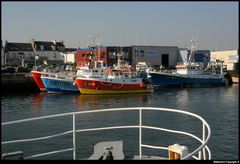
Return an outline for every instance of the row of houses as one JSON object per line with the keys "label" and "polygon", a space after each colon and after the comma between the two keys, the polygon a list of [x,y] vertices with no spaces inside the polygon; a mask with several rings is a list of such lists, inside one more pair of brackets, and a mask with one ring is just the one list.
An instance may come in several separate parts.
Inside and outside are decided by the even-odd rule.
{"label": "row of houses", "polygon": [[[135,66],[139,62],[145,62],[150,65],[156,67],[164,66],[166,68],[171,68],[175,67],[178,62],[184,62],[188,59],[189,55],[189,50],[186,48],[180,48],[176,46],[151,46],[135,45],[123,47],[117,46],[97,46],[86,48],[65,48],[63,41],[59,42],[55,41],[35,41],[34,39],[30,39],[28,43],[12,43],[5,41],[5,45],[2,44],[1,65],[7,65],[5,64],[14,65],[37,65],[41,64],[56,65],[76,63],[79,67],[89,62],[89,60],[94,57],[99,60],[102,60],[105,65],[111,66],[117,62],[117,56],[116,54],[122,52],[124,60],[128,61],[129,65]],[[222,61],[228,70],[234,70],[238,69],[238,65],[239,61],[238,56],[238,50],[215,51],[205,50],[197,50],[193,58],[195,62],[203,62],[206,67],[208,62],[219,60]]]}
{"label": "row of houses", "polygon": [[33,65],[38,64],[44,62],[51,62],[48,64],[63,64],[64,62],[64,56],[60,53],[62,52],[66,52],[67,49],[65,47],[63,43],[63,41],[59,42],[53,41],[35,41],[34,39],[30,39],[28,43],[21,43],[11,42],[5,41],[4,47],[2,43],[1,65],[7,65],[5,64],[12,65],[29,64]]}

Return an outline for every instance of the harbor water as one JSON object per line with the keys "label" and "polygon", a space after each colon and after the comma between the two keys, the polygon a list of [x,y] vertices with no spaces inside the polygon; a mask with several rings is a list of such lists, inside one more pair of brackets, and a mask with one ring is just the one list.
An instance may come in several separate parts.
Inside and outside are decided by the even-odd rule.
{"label": "harbor water", "polygon": [[[239,160],[239,87],[237,83],[231,86],[209,87],[181,88],[177,88],[163,87],[153,93],[135,94],[94,95],[66,94],[52,94],[35,92],[21,93],[3,93],[1,99],[1,106],[2,122],[41,116],[79,111],[105,109],[110,108],[133,107],[154,107],[178,109],[194,113],[199,115],[205,119],[209,124],[211,128],[211,137],[208,144],[211,151],[213,160]],[[90,132],[90,134],[81,133],[77,137],[77,143],[80,144],[77,154],[77,159],[89,157],[93,152],[93,145],[100,141],[112,140],[116,138],[120,140],[122,137],[129,138],[123,141],[124,149],[129,152],[138,153],[138,148],[135,150],[131,149],[138,143],[138,134],[135,139],[130,132],[113,130],[112,132],[107,132],[103,134],[98,132]],[[44,122],[48,126],[45,130],[41,131],[43,123],[37,122],[35,125],[29,124],[23,128],[17,127],[2,127],[2,141],[16,139],[20,136],[24,135],[28,138],[37,133],[43,133],[48,130],[54,134],[54,132],[72,125],[67,125],[68,120],[63,120],[58,122]],[[24,154],[29,154],[30,152],[39,151],[41,152],[57,149],[62,146],[71,145],[72,141],[63,138],[58,140],[54,139],[46,144],[44,140],[39,143],[23,144],[19,144],[2,145],[2,153],[10,151],[16,151],[24,149]],[[78,126],[91,126],[92,123],[97,123],[100,127],[113,119],[124,122],[131,122],[138,118],[130,114],[127,117],[121,118],[121,113],[110,115],[87,115],[82,118],[83,123]],[[179,119],[175,117],[169,117],[170,120],[181,126],[193,128],[196,126],[188,119]],[[64,153],[59,157],[43,157],[38,159],[71,159],[71,153]],[[162,140],[164,143],[164,138],[162,135],[161,139],[156,138],[154,133],[148,133],[144,136],[149,139]],[[148,117],[154,122],[159,122],[164,125],[166,123],[161,121],[156,115]],[[108,136],[110,138],[104,138]]]}

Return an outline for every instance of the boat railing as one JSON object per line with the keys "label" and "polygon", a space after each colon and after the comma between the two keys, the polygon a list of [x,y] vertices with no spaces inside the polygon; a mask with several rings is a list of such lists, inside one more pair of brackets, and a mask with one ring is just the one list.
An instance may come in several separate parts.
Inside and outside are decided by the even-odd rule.
{"label": "boat railing", "polygon": [[[158,149],[167,151],[169,147],[163,146],[159,146],[147,144],[144,143],[143,135],[142,131],[145,129],[168,132],[171,133],[184,135],[192,138],[200,142],[200,146],[180,159],[183,160],[190,159],[205,160],[211,160],[211,152],[207,145],[211,134],[211,130],[209,124],[200,116],[196,114],[187,111],[172,109],[165,108],[147,107],[131,107],[127,108],[119,108],[105,109],[86,111],[72,112],[60,114],[51,115],[39,117],[24,119],[15,121],[3,122],[1,127],[19,124],[25,122],[31,122],[33,121],[54,118],[68,116],[72,116],[72,129],[64,132],[51,135],[34,138],[29,138],[13,140],[3,141],[1,142],[2,146],[4,145],[18,143],[28,142],[40,140],[44,140],[52,138],[58,137],[69,134],[72,134],[72,145],[65,149],[57,150],[29,156],[23,158],[26,159],[30,159],[43,156],[72,151],[72,155],[74,160],[76,159],[76,152],[77,148],[76,139],[76,133],[83,132],[99,131],[103,130],[120,129],[124,129],[137,128],[139,133],[138,132],[139,145],[138,143],[139,153],[139,159],[143,159],[144,156],[142,148]],[[184,131],[170,129],[152,126],[150,126],[143,124],[143,117],[144,111],[171,112],[176,113],[183,114],[188,116],[197,118],[197,120],[201,122],[202,126],[201,135],[200,137],[191,133]],[[76,125],[76,116],[91,113],[117,112],[118,111],[137,111],[139,120],[138,125],[118,126],[101,127],[93,128],[79,129]]]}

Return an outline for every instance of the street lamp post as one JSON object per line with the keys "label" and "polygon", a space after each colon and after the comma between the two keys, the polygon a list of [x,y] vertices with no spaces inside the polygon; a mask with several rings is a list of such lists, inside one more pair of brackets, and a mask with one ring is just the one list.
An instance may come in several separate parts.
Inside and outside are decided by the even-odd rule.
{"label": "street lamp post", "polygon": [[36,50],[35,45],[35,41],[32,37],[32,39],[30,39],[30,42],[32,46],[34,55],[35,68],[36,70]]}
{"label": "street lamp post", "polygon": [[36,53],[34,51],[34,55],[35,65],[35,69],[36,67]]}

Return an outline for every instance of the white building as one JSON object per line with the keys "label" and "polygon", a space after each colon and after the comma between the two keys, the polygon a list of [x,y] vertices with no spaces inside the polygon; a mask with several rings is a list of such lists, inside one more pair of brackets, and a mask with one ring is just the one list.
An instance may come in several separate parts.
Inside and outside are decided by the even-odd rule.
{"label": "white building", "polygon": [[49,64],[63,64],[64,62],[64,58],[61,54],[60,52],[64,52],[65,51],[65,47],[63,43],[64,42],[48,41],[33,41],[35,40],[31,38],[30,43],[21,43],[5,42],[4,55],[1,57],[5,56],[6,64],[13,65],[26,65],[24,64],[36,65],[34,64],[40,65],[47,62]]}
{"label": "white building", "polygon": [[225,65],[228,71],[229,70],[237,70],[239,66],[238,67],[239,63],[239,54],[238,50],[226,50],[224,51],[212,51],[210,55],[210,61],[214,61],[218,60],[223,61],[223,65]]}
{"label": "white building", "polygon": [[34,39],[30,39],[30,42],[36,55],[38,59],[46,61],[49,64],[63,64],[64,62],[64,58],[61,53],[65,51],[65,47],[63,43],[63,40],[62,42],[50,41],[35,41]]}
{"label": "white building", "polygon": [[64,63],[69,64],[75,63],[76,61],[75,55],[76,53],[76,49],[67,48],[66,47],[65,52],[61,52],[61,54],[64,58]]}
{"label": "white building", "polygon": [[8,43],[7,41],[5,42],[4,55],[6,63],[4,64],[17,65],[22,65],[22,63],[23,61],[28,62],[32,60],[34,60],[34,53],[32,47],[30,43],[12,43],[14,42]]}

